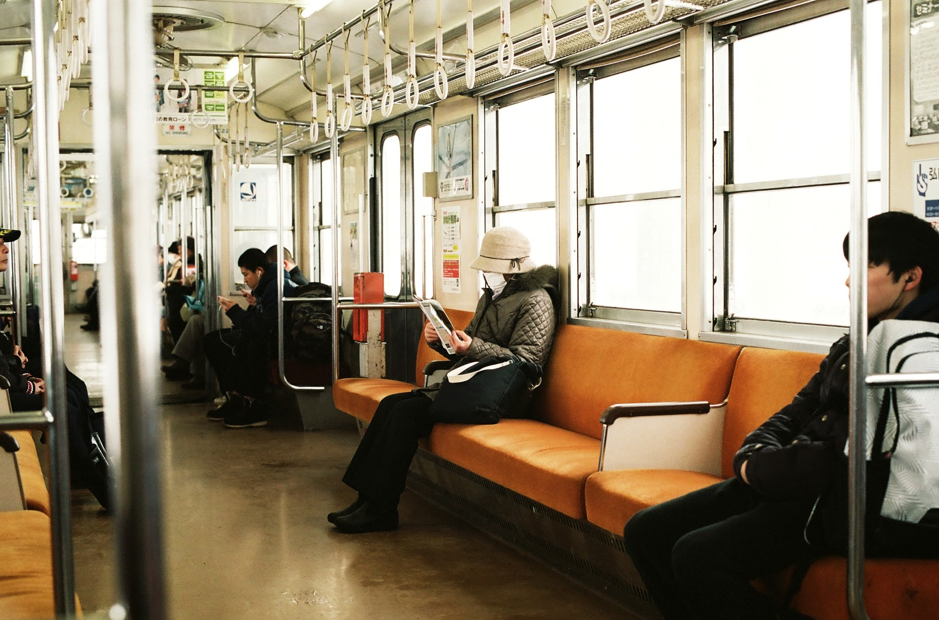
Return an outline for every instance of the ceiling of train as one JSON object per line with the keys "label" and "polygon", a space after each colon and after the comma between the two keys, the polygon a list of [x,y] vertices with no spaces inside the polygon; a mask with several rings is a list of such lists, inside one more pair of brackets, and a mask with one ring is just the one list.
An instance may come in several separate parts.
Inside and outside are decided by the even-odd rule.
{"label": "ceiling of train", "polygon": [[[164,42],[165,58],[172,65],[172,48],[210,50],[273,52],[292,52],[298,49],[299,18],[298,9],[324,0],[300,0],[296,2],[208,0],[154,0],[154,29],[156,43]],[[308,106],[309,94],[298,78],[299,63],[293,60],[261,59],[257,61],[258,99],[292,114]],[[305,46],[311,45],[365,10],[375,6],[377,0],[333,0],[305,20]],[[30,0],[0,0],[0,39],[29,36]],[[415,38],[419,47],[432,52],[436,18],[436,3],[432,0],[415,0]],[[391,40],[397,47],[406,49],[408,40],[408,2],[404,0],[391,1]],[[0,81],[19,81],[25,47],[0,46]],[[373,85],[381,82],[384,48],[378,32],[377,15],[370,19],[369,54]],[[466,0],[440,0],[444,31],[464,25],[467,6]],[[349,41],[349,64],[354,83],[361,74],[363,44],[362,27],[356,26]],[[343,70],[343,40],[337,39],[332,54],[332,76],[334,84],[340,89]],[[190,60],[196,68],[224,68],[228,59],[217,57],[195,57]],[[326,81],[325,50],[317,56],[316,78],[320,89]],[[476,0],[474,9],[477,16],[497,8],[499,0]],[[404,73],[405,57],[395,57],[396,82]],[[515,0],[512,10],[538,0]],[[82,70],[82,77],[90,77],[90,66]],[[461,56],[465,50],[451,50]]]}

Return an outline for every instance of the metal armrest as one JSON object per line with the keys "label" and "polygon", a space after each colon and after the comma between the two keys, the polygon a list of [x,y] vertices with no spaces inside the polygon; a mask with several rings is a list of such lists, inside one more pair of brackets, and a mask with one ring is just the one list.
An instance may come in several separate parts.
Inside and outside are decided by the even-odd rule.
{"label": "metal armrest", "polygon": [[433,360],[426,364],[422,371],[425,376],[429,376],[438,371],[448,369],[452,366],[454,362],[449,360]]}
{"label": "metal armrest", "polygon": [[706,401],[692,401],[690,402],[656,403],[640,403],[618,404],[608,407],[601,416],[600,423],[604,425],[610,425],[618,419],[624,417],[654,416],[663,415],[698,414],[707,414],[712,406]]}
{"label": "metal armrest", "polygon": [[5,390],[9,390],[11,386],[10,382],[7,378],[6,376],[0,375],[0,389]]}
{"label": "metal armrest", "polygon": [[20,447],[17,441],[13,436],[6,432],[0,430],[0,446],[5,452],[10,453],[17,452],[20,448]]}
{"label": "metal armrest", "polygon": [[599,470],[652,469],[671,469],[702,472],[717,476],[721,474],[721,456],[724,415],[726,402],[715,405],[702,401],[680,403],[641,403],[612,405],[600,416],[603,429],[599,466]]}

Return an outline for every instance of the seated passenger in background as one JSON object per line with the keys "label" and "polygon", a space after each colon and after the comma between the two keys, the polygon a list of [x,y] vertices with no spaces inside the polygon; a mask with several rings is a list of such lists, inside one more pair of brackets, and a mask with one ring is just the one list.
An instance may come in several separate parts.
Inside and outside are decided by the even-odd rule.
{"label": "seated passenger in background", "polygon": [[[848,434],[849,340],[847,335],[834,343],[816,374],[791,402],[748,436],[734,458],[735,477],[637,513],[624,527],[625,546],[665,620],[752,620],[805,617],[779,607],[750,584],[753,579],[848,548],[843,535],[825,524],[846,523],[847,505],[838,499],[845,491],[832,482],[843,477],[846,466],[844,451]],[[868,310],[871,330],[880,320],[896,319],[939,322],[939,233],[930,224],[905,212],[888,212],[869,219]],[[908,549],[868,549],[873,553],[907,555]],[[848,259],[847,236],[842,246]]]}
{"label": "seated passenger in background", "polygon": [[[95,412],[92,408],[85,383],[66,368],[65,385],[66,398],[71,481],[75,486],[88,488],[105,509],[110,509],[108,475],[104,464],[106,460],[93,457],[97,452],[90,435],[94,432],[104,440],[103,414]],[[6,333],[0,331],[0,372],[10,383],[9,395],[12,410],[16,412],[41,410],[44,406],[46,386],[43,378],[30,374],[26,368],[29,360],[19,345],[15,344]],[[21,236],[20,230],[0,229],[0,273],[7,271],[9,263],[10,244]]]}
{"label": "seated passenger in background", "polygon": [[245,295],[251,307],[246,311],[233,300],[219,296],[218,301],[232,322],[234,329],[211,332],[204,338],[204,352],[216,375],[221,389],[226,394],[226,401],[216,409],[209,410],[207,417],[212,420],[224,420],[225,427],[238,428],[267,425],[268,412],[265,404],[259,400],[266,389],[270,352],[277,344],[278,313],[280,308],[276,278],[279,273],[285,277],[285,291],[289,288],[285,272],[269,262],[264,252],[256,247],[245,251],[237,260],[246,284],[251,288],[251,293]]}
{"label": "seated passenger in background", "polygon": [[[289,249],[285,247],[283,250],[283,265],[288,274],[290,281],[296,286],[301,286],[309,283],[309,281],[295,261]],[[273,244],[266,252],[266,257],[271,264],[277,262],[277,246]]]}
{"label": "seated passenger in background", "polygon": [[[487,232],[483,239],[479,256],[470,266],[483,272],[487,286],[465,331],[453,330],[450,342],[456,353],[451,359],[456,360],[454,367],[490,356],[514,356],[542,367],[547,360],[552,345],[560,300],[557,285],[557,270],[550,266],[536,267],[530,256],[530,242],[520,231],[509,227],[496,227]],[[328,514],[327,519],[341,531],[351,533],[392,530],[398,527],[397,507],[419,439],[428,436],[437,421],[430,412],[437,384],[431,388],[389,396],[381,400],[342,481],[358,492],[358,499],[344,510]],[[436,331],[428,322],[422,335],[430,346],[446,356]]]}

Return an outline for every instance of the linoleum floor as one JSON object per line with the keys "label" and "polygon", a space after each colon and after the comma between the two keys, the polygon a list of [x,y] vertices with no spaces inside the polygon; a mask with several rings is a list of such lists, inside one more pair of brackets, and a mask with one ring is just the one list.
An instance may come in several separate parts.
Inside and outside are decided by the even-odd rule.
{"label": "linoleum floor", "polygon": [[[483,620],[558,619],[629,620],[636,617],[573,582],[547,566],[500,543],[408,490],[399,507],[402,525],[397,532],[356,535],[340,535],[325,519],[326,513],[351,503],[354,494],[339,481],[359,438],[353,430],[304,432],[280,428],[232,430],[205,419],[206,404],[162,405],[164,555],[168,606],[173,620],[240,619],[452,619]],[[107,609],[115,601],[111,518],[100,511],[90,492],[77,490],[73,492],[73,536],[77,591],[86,612]],[[89,337],[73,323],[69,327],[83,335],[67,336],[67,359],[73,369],[98,388],[106,375]]]}

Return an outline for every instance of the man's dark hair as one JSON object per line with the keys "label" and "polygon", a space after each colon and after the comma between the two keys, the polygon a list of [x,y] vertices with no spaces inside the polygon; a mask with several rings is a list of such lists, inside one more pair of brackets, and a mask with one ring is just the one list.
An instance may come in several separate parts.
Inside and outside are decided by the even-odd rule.
{"label": "man's dark hair", "polygon": [[[267,249],[266,255],[270,263],[276,262],[277,258],[277,245],[273,245]],[[283,258],[291,263],[295,262],[293,256],[288,248],[284,247],[283,250]]]}
{"label": "man's dark hair", "polygon": [[241,254],[238,260],[238,266],[246,269],[249,271],[254,271],[259,268],[266,270],[270,264],[264,252],[257,248],[250,248]]}
{"label": "man's dark hair", "polygon": [[[891,211],[871,217],[868,222],[868,252],[870,265],[878,265],[887,264],[896,283],[902,274],[918,266],[922,269],[920,292],[925,292],[939,284],[939,232],[929,223],[909,213],[897,211]],[[846,259],[849,259],[849,236],[846,235],[843,242],[843,251]]]}

